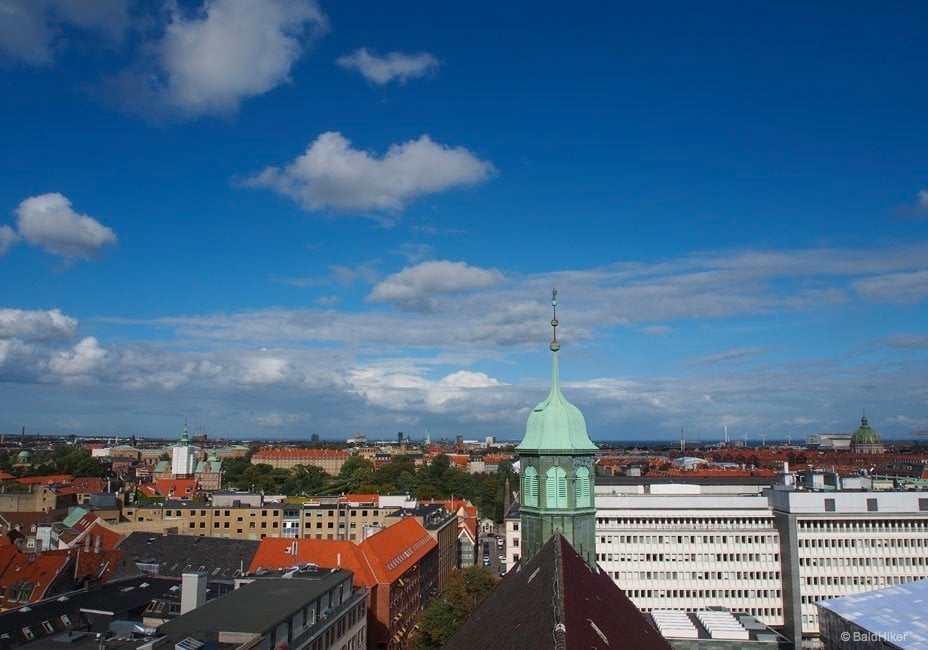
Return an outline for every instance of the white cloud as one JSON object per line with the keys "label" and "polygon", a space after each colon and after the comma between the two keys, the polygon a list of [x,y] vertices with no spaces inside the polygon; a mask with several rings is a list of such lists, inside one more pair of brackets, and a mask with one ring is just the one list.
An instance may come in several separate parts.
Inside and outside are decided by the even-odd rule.
{"label": "white cloud", "polygon": [[291,425],[297,423],[302,419],[300,415],[292,414],[267,413],[267,414],[253,417],[252,421],[256,424],[263,427],[280,427],[286,425]]}
{"label": "white cloud", "polygon": [[58,352],[50,359],[49,370],[64,381],[91,381],[96,379],[95,374],[103,365],[107,355],[106,351],[101,347],[95,337],[90,336],[83,339],[79,342],[69,351]]}
{"label": "white cloud", "polygon": [[56,51],[65,46],[61,34],[62,28],[67,25],[98,33],[115,42],[121,42],[129,23],[128,6],[126,0],[0,0],[0,52],[31,65],[47,65],[54,62]]}
{"label": "white cloud", "polygon": [[30,311],[17,309],[1,308],[0,313],[0,339],[9,339],[13,338],[30,341],[47,341],[66,340],[71,338],[75,335],[78,323],[76,319],[62,314],[60,310],[55,309],[44,311]]}
{"label": "white cloud", "polygon": [[394,80],[403,83],[410,79],[435,74],[440,66],[438,59],[432,54],[424,52],[413,54],[406,54],[398,52],[391,52],[382,57],[378,56],[365,48],[361,48],[351,54],[340,57],[335,62],[342,68],[356,70],[369,81],[379,85],[384,85]]}
{"label": "white cloud", "polygon": [[867,299],[906,304],[918,302],[928,297],[928,270],[887,274],[861,279],[852,283],[853,288],[862,296]]}
{"label": "white cloud", "polygon": [[19,234],[30,244],[39,246],[54,254],[70,258],[90,258],[97,254],[103,247],[116,244],[117,239],[113,231],[89,216],[76,213],[71,207],[70,201],[59,193],[49,193],[25,199],[20,203],[16,210]]}
{"label": "white cloud", "polygon": [[304,209],[316,211],[327,209],[358,212],[377,211],[398,212],[417,197],[475,184],[485,180],[495,172],[491,162],[481,160],[462,146],[454,148],[434,142],[426,134],[415,140],[392,145],[383,157],[378,158],[365,151],[353,148],[350,142],[340,132],[327,132],[322,134],[307,148],[306,152],[284,168],[270,167],[243,182],[246,186],[268,188],[296,200]]}
{"label": "white cloud", "polygon": [[161,40],[148,46],[148,57],[136,66],[109,80],[109,88],[128,109],[154,117],[194,118],[205,115],[227,115],[235,113],[243,100],[264,94],[289,81],[291,70],[313,36],[327,28],[327,19],[315,0],[207,0],[199,10],[191,15],[175,7]]}
{"label": "white cloud", "polygon": [[923,209],[928,209],[928,190],[920,190],[917,195],[918,199],[917,204],[918,208]]}
{"label": "white cloud", "polygon": [[328,296],[321,296],[317,298],[315,302],[320,305],[327,306],[332,306],[337,305],[341,303],[341,299],[336,295],[330,295]]}
{"label": "white cloud", "polygon": [[504,276],[496,269],[483,269],[469,266],[465,262],[429,261],[416,266],[404,268],[401,272],[391,275],[374,287],[368,297],[371,301],[393,302],[404,309],[428,311],[434,308],[435,297],[469,291],[475,289],[492,287],[502,282]]}
{"label": "white cloud", "polygon": [[19,235],[9,225],[0,226],[0,256],[6,254],[20,239]]}

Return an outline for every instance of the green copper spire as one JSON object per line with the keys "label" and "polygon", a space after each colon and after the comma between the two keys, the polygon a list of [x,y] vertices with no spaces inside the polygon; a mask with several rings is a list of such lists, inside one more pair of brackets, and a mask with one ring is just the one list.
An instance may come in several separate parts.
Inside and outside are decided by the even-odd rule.
{"label": "green copper spire", "polygon": [[188,430],[187,425],[187,420],[185,417],[184,428],[182,434],[181,440],[180,441],[182,445],[190,445]]}
{"label": "green copper spire", "polygon": [[547,398],[536,406],[528,419],[525,435],[521,443],[517,446],[517,450],[560,450],[564,451],[575,450],[593,450],[598,449],[588,436],[584,418],[579,409],[568,401],[561,392],[559,381],[558,352],[560,348],[556,335],[556,329],[559,323],[556,317],[557,289],[552,291],[553,316],[551,323],[554,330],[554,336],[549,347],[552,352],[552,381],[550,393]]}

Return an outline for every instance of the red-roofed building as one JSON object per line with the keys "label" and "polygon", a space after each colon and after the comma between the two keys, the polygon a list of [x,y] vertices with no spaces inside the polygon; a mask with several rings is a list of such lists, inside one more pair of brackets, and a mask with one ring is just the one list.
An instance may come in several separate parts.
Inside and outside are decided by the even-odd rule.
{"label": "red-roofed building", "polygon": [[0,551],[0,611],[39,601],[52,593],[54,587],[59,580],[70,583],[66,570],[71,561],[70,556],[51,553],[38,554],[21,552],[14,546],[1,546]]}
{"label": "red-roofed building", "polygon": [[17,479],[17,482],[23,485],[51,485],[70,484],[75,478],[69,474],[61,474],[59,475],[52,475],[25,477]]}
{"label": "red-roofed building", "polygon": [[167,478],[156,480],[152,485],[157,492],[154,494],[147,494],[147,496],[162,496],[171,499],[190,499],[197,493],[197,481],[194,479],[183,479]]}
{"label": "red-roofed building", "polygon": [[438,567],[438,544],[423,526],[411,516],[370,537],[360,544],[339,540],[328,540],[269,538],[263,540],[250,565],[250,571],[285,568],[304,563],[313,563],[325,568],[343,567],[354,572],[354,584],[369,588],[368,609],[369,613],[368,648],[398,648],[403,647],[420,612],[437,593]]}
{"label": "red-roofed building", "polygon": [[317,449],[264,449],[252,455],[251,464],[267,464],[276,469],[290,469],[298,465],[317,466],[327,473],[334,476],[338,474],[343,464],[350,456],[348,452],[341,450]]}

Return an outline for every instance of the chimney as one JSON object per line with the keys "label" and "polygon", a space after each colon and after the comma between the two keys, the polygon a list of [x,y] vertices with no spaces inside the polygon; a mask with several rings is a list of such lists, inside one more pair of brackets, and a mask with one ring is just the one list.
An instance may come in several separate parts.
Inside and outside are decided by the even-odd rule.
{"label": "chimney", "polygon": [[186,572],[182,574],[181,599],[181,605],[180,614],[182,615],[192,610],[205,604],[207,593],[207,572]]}
{"label": "chimney", "polygon": [[94,551],[99,554],[102,550],[103,542],[103,534],[99,534],[94,536]]}

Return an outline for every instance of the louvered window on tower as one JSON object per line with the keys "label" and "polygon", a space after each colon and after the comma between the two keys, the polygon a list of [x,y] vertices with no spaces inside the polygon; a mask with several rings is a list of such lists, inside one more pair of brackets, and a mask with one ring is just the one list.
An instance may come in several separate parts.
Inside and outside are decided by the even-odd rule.
{"label": "louvered window on tower", "polygon": [[524,506],[538,507],[538,477],[537,470],[530,466],[524,469],[523,479]]}
{"label": "louvered window on tower", "polygon": [[591,507],[590,473],[588,468],[584,467],[579,467],[576,472],[576,507]]}
{"label": "louvered window on tower", "polygon": [[559,467],[550,467],[546,473],[546,493],[547,501],[546,506],[549,508],[567,508],[567,488],[566,473],[564,469]]}

